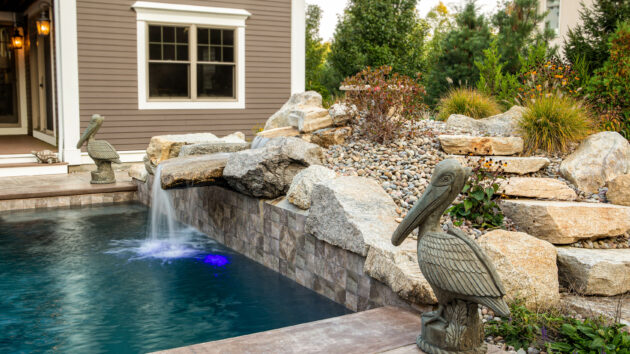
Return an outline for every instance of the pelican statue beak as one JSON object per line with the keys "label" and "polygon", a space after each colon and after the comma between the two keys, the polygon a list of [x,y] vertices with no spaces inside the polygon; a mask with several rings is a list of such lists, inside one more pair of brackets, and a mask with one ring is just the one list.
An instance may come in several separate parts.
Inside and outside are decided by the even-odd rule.
{"label": "pelican statue beak", "polygon": [[445,199],[449,194],[451,190],[451,185],[437,186],[430,184],[425,191],[420,199],[416,202],[403,221],[399,225],[393,234],[391,240],[392,244],[396,246],[401,244],[413,230],[423,225],[430,215],[431,215],[443,204]]}
{"label": "pelican statue beak", "polygon": [[103,117],[99,115],[95,114],[96,115],[93,115],[88,126],[81,137],[77,143],[76,147],[81,148],[85,142],[87,140],[94,134],[97,132],[101,125],[103,121]]}

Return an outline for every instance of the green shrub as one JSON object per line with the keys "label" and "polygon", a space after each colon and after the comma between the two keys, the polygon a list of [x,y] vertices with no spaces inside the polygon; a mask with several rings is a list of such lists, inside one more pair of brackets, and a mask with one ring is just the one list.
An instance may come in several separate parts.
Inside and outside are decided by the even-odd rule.
{"label": "green shrub", "polygon": [[588,109],[580,102],[570,97],[557,94],[546,93],[538,99],[528,101],[525,111],[519,123],[520,129],[524,137],[525,144],[529,151],[544,150],[549,153],[558,152],[566,152],[570,143],[580,141],[588,135],[591,127],[590,115]]}
{"label": "green shrub", "polygon": [[500,227],[503,223],[504,215],[495,201],[495,196],[499,187],[497,181],[503,169],[500,161],[495,161],[483,159],[479,159],[478,165],[473,168],[472,173],[462,191],[462,202],[453,205],[448,211],[455,220],[454,224],[458,226],[462,224],[464,219],[471,222],[473,226],[483,229],[487,228]]}
{"label": "green shrub", "polygon": [[557,311],[539,312],[533,312],[524,307],[522,301],[516,301],[510,305],[511,315],[509,319],[493,320],[488,321],[485,326],[485,335],[495,337],[500,336],[504,338],[507,344],[514,347],[515,349],[532,347],[545,350],[550,353],[591,353],[595,354],[604,353],[630,353],[630,334],[624,331],[623,324],[611,324],[603,318],[599,318],[580,320],[563,315]]}
{"label": "green shrub", "polygon": [[517,76],[508,72],[504,74],[504,63],[502,63],[502,57],[498,50],[498,42],[496,38],[489,48],[483,51],[484,57],[481,61],[475,61],[475,65],[479,69],[480,75],[479,79],[476,84],[477,89],[486,95],[495,97],[504,108],[508,109],[516,103],[516,97],[518,96],[520,85]]}
{"label": "green shrub", "polygon": [[444,98],[443,96],[438,105],[438,120],[446,120],[452,114],[462,114],[477,119],[488,117],[497,114],[501,113],[500,107],[494,98],[475,90],[467,88],[452,89]]}
{"label": "green shrub", "polygon": [[606,129],[615,130],[623,134],[628,138],[630,137],[630,21],[619,25],[618,30],[610,37],[610,52],[609,58],[604,64],[602,68],[596,70],[589,82],[586,90],[590,101],[595,105]]}

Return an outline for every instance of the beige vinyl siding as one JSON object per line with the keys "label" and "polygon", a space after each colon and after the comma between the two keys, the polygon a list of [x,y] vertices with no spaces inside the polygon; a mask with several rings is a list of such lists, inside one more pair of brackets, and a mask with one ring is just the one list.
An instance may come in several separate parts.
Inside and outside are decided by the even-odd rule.
{"label": "beige vinyl siding", "polygon": [[79,73],[81,129],[86,127],[92,114],[99,113],[107,118],[99,131],[98,138],[107,140],[120,151],[145,149],[151,137],[155,135],[200,132],[211,132],[221,137],[238,130],[251,137],[254,127],[262,125],[290,96],[291,20],[291,0],[239,0],[227,1],[195,0],[171,0],[158,2],[245,9],[252,14],[246,21],[245,60],[245,99],[246,109],[204,110],[138,110],[136,26],[136,15],[131,6],[135,0],[77,0]]}

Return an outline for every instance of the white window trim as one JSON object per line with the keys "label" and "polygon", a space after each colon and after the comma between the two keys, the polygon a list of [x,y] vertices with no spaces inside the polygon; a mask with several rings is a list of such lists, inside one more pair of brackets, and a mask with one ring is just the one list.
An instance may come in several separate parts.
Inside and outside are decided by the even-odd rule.
{"label": "white window trim", "polygon": [[[248,11],[241,9],[222,8],[137,1],[132,6],[137,15],[138,100],[138,106],[139,110],[156,109],[245,109],[245,21],[251,15]],[[147,89],[148,66],[147,53],[147,23],[197,25],[227,27],[235,28],[236,45],[235,52],[236,74],[236,99],[230,98],[224,101],[184,101],[178,100],[156,101],[154,97],[149,101]]]}

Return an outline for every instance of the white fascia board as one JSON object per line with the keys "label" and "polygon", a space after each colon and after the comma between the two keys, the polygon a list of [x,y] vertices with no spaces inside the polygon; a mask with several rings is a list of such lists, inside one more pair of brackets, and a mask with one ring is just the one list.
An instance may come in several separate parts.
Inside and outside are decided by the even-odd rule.
{"label": "white fascia board", "polygon": [[291,13],[291,94],[300,93],[305,91],[305,6],[305,0],[292,0],[291,5],[292,6]]}
{"label": "white fascia board", "polygon": [[136,12],[162,12],[172,14],[178,12],[191,14],[206,14],[219,15],[234,16],[248,17],[252,14],[243,9],[237,9],[201,6],[187,5],[138,1],[136,1],[132,6]]}
{"label": "white fascia board", "polygon": [[[118,151],[120,158],[121,162],[125,163],[138,162],[143,162],[143,159],[146,154],[146,150],[131,150],[127,151]],[[89,156],[87,152],[81,152],[81,164],[94,164],[94,162]]]}

